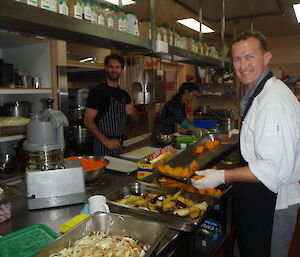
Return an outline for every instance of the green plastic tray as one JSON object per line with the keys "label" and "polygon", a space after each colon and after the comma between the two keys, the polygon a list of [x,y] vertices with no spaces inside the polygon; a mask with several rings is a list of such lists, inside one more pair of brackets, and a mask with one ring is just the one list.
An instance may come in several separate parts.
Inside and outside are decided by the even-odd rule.
{"label": "green plastic tray", "polygon": [[199,138],[195,136],[185,136],[187,137],[178,138],[177,137],[176,142],[177,144],[184,143],[189,144],[193,142],[194,141],[199,140]]}
{"label": "green plastic tray", "polygon": [[44,247],[54,240],[60,236],[57,234],[44,224],[37,224],[26,228],[9,234],[5,236],[0,238],[0,257],[30,257],[37,253]]}

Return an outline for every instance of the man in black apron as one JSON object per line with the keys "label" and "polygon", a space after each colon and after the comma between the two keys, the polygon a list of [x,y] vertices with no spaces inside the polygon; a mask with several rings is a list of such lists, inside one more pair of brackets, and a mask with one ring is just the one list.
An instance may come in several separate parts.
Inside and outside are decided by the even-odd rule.
{"label": "man in black apron", "polygon": [[119,79],[123,71],[125,63],[125,60],[121,55],[113,54],[106,57],[104,61],[105,64],[106,80],[90,91],[87,101],[84,119],[84,124],[95,137],[94,142],[94,151],[95,155],[102,156],[108,155],[111,156],[117,155],[123,152],[124,148],[122,142],[125,136],[126,119],[126,115],[132,115],[135,113],[134,102],[130,102],[130,98],[127,92],[119,87]]}
{"label": "man in black apron", "polygon": [[[289,243],[293,234],[294,224],[296,220],[297,209],[300,201],[300,188],[297,182],[300,177],[300,163],[297,157],[300,152],[300,133],[299,105],[292,93],[280,80],[276,79],[268,69],[271,56],[263,35],[257,32],[247,32],[240,35],[233,43],[231,50],[234,69],[241,82],[247,86],[247,91],[240,140],[243,159],[243,167],[231,170],[210,170],[195,172],[199,175],[205,175],[203,179],[192,182],[195,187],[200,188],[215,187],[223,183],[234,182],[234,210],[238,244],[241,257],[270,257],[271,239],[272,239],[272,256],[278,256],[287,257]],[[280,211],[288,210],[287,218],[292,221],[290,230],[282,231],[282,224],[278,224],[278,220],[273,223],[275,208]],[[278,234],[283,237],[281,241],[287,239],[287,246],[281,246],[279,240],[275,242],[274,237],[278,238]],[[271,233],[274,227],[277,234]]]}

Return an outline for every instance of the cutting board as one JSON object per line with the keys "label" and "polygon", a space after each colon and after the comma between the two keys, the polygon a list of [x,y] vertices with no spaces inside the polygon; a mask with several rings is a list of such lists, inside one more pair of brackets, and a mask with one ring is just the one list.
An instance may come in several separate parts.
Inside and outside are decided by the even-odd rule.
{"label": "cutting board", "polygon": [[108,156],[103,157],[109,161],[109,164],[105,167],[108,169],[112,170],[126,173],[130,173],[136,170],[137,170],[137,163],[135,162],[130,161],[114,157]]}
{"label": "cutting board", "polygon": [[146,146],[126,153],[125,153],[119,155],[123,158],[134,160],[139,160],[150,154],[151,154],[159,150],[161,148],[158,148]]}

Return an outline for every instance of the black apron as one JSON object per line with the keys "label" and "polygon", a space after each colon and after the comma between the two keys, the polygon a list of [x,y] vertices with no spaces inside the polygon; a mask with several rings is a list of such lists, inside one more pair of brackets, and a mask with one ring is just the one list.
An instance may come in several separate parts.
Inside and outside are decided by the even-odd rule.
{"label": "black apron", "polygon": [[[238,183],[234,183],[233,189],[234,197],[234,213],[236,225],[237,239],[241,257],[269,257],[270,255],[271,240],[274,214],[277,195],[271,191],[261,183],[244,183],[240,182]],[[270,71],[263,80],[259,84],[254,92],[253,96],[248,101],[245,112],[242,118],[243,121],[250,108],[255,97],[262,91],[267,80],[271,78],[273,75]],[[242,166],[248,166],[248,163],[242,158],[241,162]]]}
{"label": "black apron", "polygon": [[125,148],[124,148],[122,143],[124,138],[125,138],[126,122],[125,99],[122,99],[122,101],[118,101],[116,98],[110,97],[110,104],[108,109],[104,116],[98,121],[97,125],[100,131],[108,138],[115,139],[119,139],[121,143],[121,147],[114,149],[109,149],[101,142],[95,138],[94,141],[94,151],[95,155],[102,156],[108,155],[109,156],[114,156],[124,152]]}

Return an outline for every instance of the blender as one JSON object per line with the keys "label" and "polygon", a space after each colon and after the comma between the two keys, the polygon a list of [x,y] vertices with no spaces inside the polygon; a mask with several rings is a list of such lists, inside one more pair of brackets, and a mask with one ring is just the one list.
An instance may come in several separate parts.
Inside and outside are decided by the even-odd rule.
{"label": "blender", "polygon": [[33,114],[27,128],[27,139],[23,145],[27,161],[26,176],[28,209],[38,209],[61,206],[85,202],[85,187],[83,170],[79,160],[64,160],[64,150],[65,146],[64,133],[64,127],[69,125],[67,118],[61,111],[55,111],[51,108],[54,100],[48,98],[46,102],[48,109],[41,113],[37,114]]}

